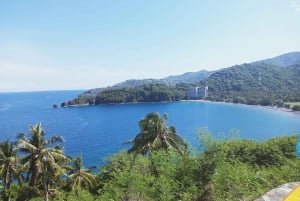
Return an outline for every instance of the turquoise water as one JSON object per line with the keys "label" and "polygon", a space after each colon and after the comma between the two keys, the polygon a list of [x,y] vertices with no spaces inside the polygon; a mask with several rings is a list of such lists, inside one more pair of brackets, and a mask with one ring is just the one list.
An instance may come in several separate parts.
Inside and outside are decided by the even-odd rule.
{"label": "turquoise water", "polygon": [[217,134],[221,132],[228,133],[235,129],[239,130],[241,138],[260,140],[266,139],[277,136],[285,135],[300,134],[300,115],[252,106],[219,103],[197,102],[151,103],[111,105],[105,105],[85,107],[59,108],[57,109],[50,108],[54,103],[59,104],[64,101],[74,98],[83,91],[53,91],[49,92],[11,93],[0,93],[0,140],[10,139],[14,139],[17,133],[29,133],[29,126],[41,122],[47,136],[60,135],[64,136],[66,153],[72,156],[82,154],[85,165],[90,165],[101,164],[104,158],[129,147],[122,145],[123,142],[133,138],[139,132],[138,121],[150,112],[168,113],[169,119],[168,123],[175,126],[178,133],[190,143],[195,146],[197,145],[196,134],[196,129],[206,127],[213,133]]}

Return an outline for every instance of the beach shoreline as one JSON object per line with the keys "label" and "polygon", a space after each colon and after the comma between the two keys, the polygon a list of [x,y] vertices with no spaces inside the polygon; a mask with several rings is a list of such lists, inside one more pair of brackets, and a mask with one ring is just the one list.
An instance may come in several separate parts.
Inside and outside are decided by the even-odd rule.
{"label": "beach shoreline", "polygon": [[183,102],[187,101],[188,102],[203,102],[221,104],[230,104],[246,106],[253,107],[257,107],[259,108],[271,110],[284,112],[291,113],[296,115],[300,115],[300,111],[297,111],[287,108],[275,106],[271,106],[255,105],[251,105],[239,103],[227,102],[222,101],[222,102],[206,100],[180,100]]}

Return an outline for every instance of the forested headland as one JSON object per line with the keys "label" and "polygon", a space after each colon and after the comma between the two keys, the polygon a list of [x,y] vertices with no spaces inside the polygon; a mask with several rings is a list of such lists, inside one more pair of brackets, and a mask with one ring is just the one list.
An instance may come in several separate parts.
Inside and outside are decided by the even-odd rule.
{"label": "forested headland", "polygon": [[212,101],[238,103],[253,105],[273,106],[289,108],[295,110],[300,110],[300,53],[290,53],[271,59],[259,61],[247,64],[237,65],[211,72],[205,71],[201,71],[194,73],[187,73],[177,76],[171,76],[165,79],[129,80],[110,87],[89,90],[72,100],[61,103],[61,107],[77,105],[89,105],[125,103],[176,101],[195,99],[189,95],[189,88],[208,86],[208,96],[204,99]]}
{"label": "forested headland", "polygon": [[20,201],[31,200],[91,200],[108,201],[106,200],[127,201],[178,200],[189,201],[254,200],[271,189],[287,182],[300,180],[300,161],[296,156],[297,135],[272,138],[268,140],[260,142],[252,140],[241,139],[234,133],[228,136],[211,134],[207,129],[199,129],[196,134],[199,139],[197,148],[191,148],[188,144],[176,131],[176,127],[167,124],[167,114],[161,116],[157,113],[149,113],[139,121],[140,132],[124,143],[129,144],[130,148],[108,157],[105,164],[99,167],[83,167],[84,156],[66,156],[63,144],[63,138],[59,136],[52,136],[48,137],[40,124],[31,126],[29,134],[18,134],[15,140],[8,140],[0,143],[0,192],[2,200],[16,200]]}

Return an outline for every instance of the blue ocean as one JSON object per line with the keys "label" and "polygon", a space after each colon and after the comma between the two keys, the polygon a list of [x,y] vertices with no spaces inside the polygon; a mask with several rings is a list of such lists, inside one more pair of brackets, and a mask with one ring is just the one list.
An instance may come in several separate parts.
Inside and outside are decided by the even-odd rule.
{"label": "blue ocean", "polygon": [[106,158],[119,151],[128,149],[128,146],[122,145],[123,142],[133,139],[139,131],[138,123],[147,113],[152,112],[167,113],[169,118],[168,124],[176,127],[178,134],[186,139],[192,146],[197,147],[198,142],[196,135],[196,129],[206,128],[212,133],[216,135],[220,133],[229,134],[234,130],[238,130],[241,138],[262,140],[278,136],[300,134],[300,115],[288,112],[279,111],[255,106],[248,106],[235,104],[217,103],[194,101],[189,101],[166,103],[117,104],[81,107],[61,108],[54,109],[51,105],[56,104],[60,105],[61,102],[72,99],[84,91],[49,91],[45,92],[0,93],[0,141],[8,139],[14,140],[17,133],[29,134],[29,127],[40,122],[46,133],[46,138],[55,135],[59,135],[63,136],[65,140],[64,144],[66,154],[73,156],[82,155],[86,166],[103,164]]}

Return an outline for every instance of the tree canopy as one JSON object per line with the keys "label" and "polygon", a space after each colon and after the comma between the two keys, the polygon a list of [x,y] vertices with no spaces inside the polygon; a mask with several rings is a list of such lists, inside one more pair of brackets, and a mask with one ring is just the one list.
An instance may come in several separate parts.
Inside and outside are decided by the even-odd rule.
{"label": "tree canopy", "polygon": [[[85,92],[73,100],[63,103],[62,106],[74,105],[93,104],[125,103],[174,101],[185,100],[189,99],[188,92],[190,87],[201,86],[208,86],[208,100],[217,101],[222,101],[255,105],[274,105],[283,107],[285,102],[296,102],[300,101],[300,64],[284,67],[275,66],[270,64],[262,63],[253,63],[249,64],[238,65],[228,68],[222,69],[211,74],[205,79],[192,83],[178,83],[175,85],[171,85],[164,83],[146,83],[142,85],[129,85],[105,88],[96,93],[93,91],[90,93]],[[299,110],[298,105],[290,109]]]}
{"label": "tree canopy", "polygon": [[[240,139],[236,134],[219,138],[202,129],[198,131],[199,139],[199,150],[195,152],[188,148],[183,139],[178,136],[174,126],[167,126],[167,116],[160,117],[159,113],[148,113],[139,123],[141,131],[134,139],[129,152],[122,151],[107,158],[105,163],[99,168],[99,172],[92,172],[90,168],[84,168],[82,162],[82,156],[72,159],[64,154],[61,144],[61,137],[56,136],[46,139],[45,133],[40,124],[30,127],[30,135],[18,135],[17,142],[5,141],[0,143],[0,167],[1,185],[0,192],[2,200],[6,201],[13,200],[21,201],[64,200],[72,201],[83,200],[91,201],[100,200],[144,201],[161,200],[171,201],[180,200],[188,201],[201,200],[214,201],[233,200],[254,200],[273,188],[290,181],[300,181],[300,159],[296,158],[295,148],[299,135],[279,137],[260,142],[252,140]],[[142,155],[151,151],[151,158]]]}
{"label": "tree canopy", "polygon": [[128,151],[129,153],[133,152],[137,153],[146,154],[150,151],[161,149],[167,150],[168,149],[174,149],[178,151],[183,151],[181,150],[187,146],[185,142],[178,134],[177,136],[176,130],[174,126],[168,126],[166,121],[168,120],[167,114],[164,114],[162,119],[158,113],[148,113],[139,123],[140,129],[140,133],[136,135],[136,136],[133,140],[129,141],[133,146]]}

